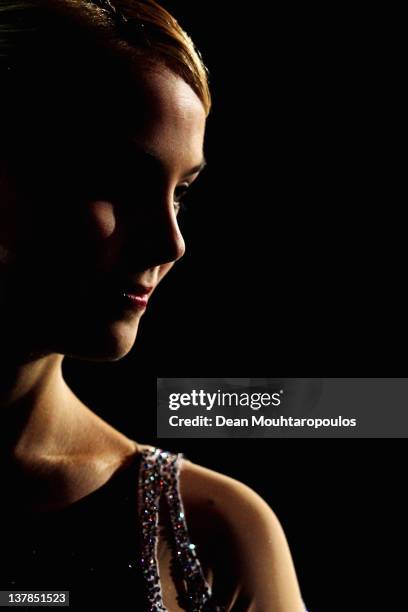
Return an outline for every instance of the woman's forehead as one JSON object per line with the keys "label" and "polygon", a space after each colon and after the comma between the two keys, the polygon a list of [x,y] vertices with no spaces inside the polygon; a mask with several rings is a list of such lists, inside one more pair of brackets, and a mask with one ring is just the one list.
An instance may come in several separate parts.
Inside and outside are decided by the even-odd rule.
{"label": "woman's forehead", "polygon": [[129,135],[129,139],[137,149],[149,152],[156,158],[171,161],[174,157],[185,169],[201,165],[203,161],[203,147],[206,119],[205,110],[199,98],[186,82],[180,77],[165,69],[163,72],[155,71],[144,75],[139,85],[142,96],[142,101],[135,104],[135,118],[133,133]]}
{"label": "woman's forehead", "polygon": [[158,66],[138,74],[134,89],[135,101],[135,108],[142,111],[143,119],[149,118],[157,122],[170,122],[179,126],[177,127],[202,128],[205,124],[206,114],[202,102],[186,81],[166,67]]}

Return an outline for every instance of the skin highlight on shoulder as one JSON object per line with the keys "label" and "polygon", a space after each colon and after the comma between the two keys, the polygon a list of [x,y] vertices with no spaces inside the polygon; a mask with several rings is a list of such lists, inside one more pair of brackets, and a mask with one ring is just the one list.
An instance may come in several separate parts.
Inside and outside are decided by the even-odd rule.
{"label": "skin highlight on shoulder", "polygon": [[197,550],[210,569],[214,596],[230,610],[244,610],[248,612],[303,612],[302,598],[287,541],[279,520],[268,504],[252,489],[238,480],[196,464],[188,460],[183,460],[180,478],[180,488],[184,500],[187,521],[191,523],[191,535],[197,539]]}

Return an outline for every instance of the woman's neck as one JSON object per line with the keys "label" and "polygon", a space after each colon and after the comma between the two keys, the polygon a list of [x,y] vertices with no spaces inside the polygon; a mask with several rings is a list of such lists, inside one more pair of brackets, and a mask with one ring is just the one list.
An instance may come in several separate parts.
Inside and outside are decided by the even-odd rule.
{"label": "woman's neck", "polygon": [[138,452],[138,444],[108,424],[81,402],[67,385],[62,374],[63,355],[52,355],[37,361],[14,367],[7,365],[7,376],[0,376],[0,485],[3,480],[13,484],[13,490],[21,490],[23,498],[16,502],[32,507],[44,507],[70,503],[100,486],[132,455]]}
{"label": "woman's neck", "polygon": [[59,430],[66,417],[67,401],[72,398],[72,393],[63,378],[62,371],[63,355],[53,354],[18,363],[12,359],[1,359],[0,392],[0,443],[1,454],[14,458],[22,457],[26,454],[41,453],[45,452],[55,431]]}

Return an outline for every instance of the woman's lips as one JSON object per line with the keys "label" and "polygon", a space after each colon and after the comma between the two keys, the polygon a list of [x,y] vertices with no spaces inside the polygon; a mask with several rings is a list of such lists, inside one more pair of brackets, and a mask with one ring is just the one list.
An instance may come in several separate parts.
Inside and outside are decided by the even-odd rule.
{"label": "woman's lips", "polygon": [[148,296],[146,295],[138,295],[131,293],[123,293],[123,297],[127,301],[129,305],[136,309],[142,309],[146,308],[148,301]]}
{"label": "woman's lips", "polygon": [[148,303],[149,295],[152,291],[153,287],[144,286],[140,285],[141,286],[135,286],[130,289],[126,291],[122,294],[128,305],[137,310],[140,309],[145,309]]}

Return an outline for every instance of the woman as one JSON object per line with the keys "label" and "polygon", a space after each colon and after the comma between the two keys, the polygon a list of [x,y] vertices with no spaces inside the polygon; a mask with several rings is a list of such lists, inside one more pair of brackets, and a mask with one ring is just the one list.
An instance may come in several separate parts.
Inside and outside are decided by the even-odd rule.
{"label": "woman", "polygon": [[0,587],[9,590],[71,589],[71,606],[110,604],[121,610],[244,610],[262,612],[298,612],[304,609],[287,543],[277,519],[265,502],[244,484],[169,453],[137,443],[103,421],[73,393],[61,375],[64,355],[88,360],[117,361],[127,354],[134,344],[140,322],[152,292],[185,250],[177,219],[181,199],[204,166],[203,144],[210,101],[206,70],[190,39],[165,10],[151,0],[90,1],[86,0],[3,0],[0,5],[0,49],[2,138],[0,156],[1,470],[3,525],[9,526],[2,544]]}

